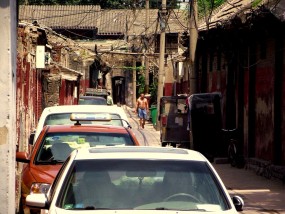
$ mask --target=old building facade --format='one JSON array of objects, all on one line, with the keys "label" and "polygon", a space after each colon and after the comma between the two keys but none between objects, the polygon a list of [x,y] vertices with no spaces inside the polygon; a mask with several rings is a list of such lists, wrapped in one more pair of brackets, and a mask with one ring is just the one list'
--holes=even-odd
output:
[{"label": "old building facade", "polygon": [[[46,28],[30,23],[19,23],[18,29],[17,50],[17,79],[16,108],[17,112],[16,116],[17,122],[17,144],[20,150],[28,150],[28,141],[30,133],[34,130],[43,109],[50,106],[69,104],[76,104],[78,99],[80,78],[83,76],[82,68],[83,64],[80,55],[70,49],[66,49],[64,44],[67,40],[59,36],[54,32]],[[73,61],[76,55],[76,62]],[[70,42],[69,46],[74,43]]]},{"label": "old building facade", "polygon": [[[240,3],[232,1],[233,6],[226,4],[226,9],[222,9],[209,20],[208,25],[204,24],[200,24],[200,29],[196,57],[197,90],[201,93],[219,91],[222,95],[222,103],[223,127],[227,129],[238,129],[238,135],[239,149],[243,155],[248,161],[248,165],[253,165],[266,167],[274,165],[274,169],[278,171],[280,166],[285,166],[285,127],[284,121],[285,111],[284,104],[285,86],[284,71],[285,67],[284,42],[285,24],[281,14],[282,8],[284,1],[277,2],[271,1],[263,3],[258,7],[244,1]],[[284,168],[280,176],[285,175]],[[238,6],[234,7],[236,3]]]}]

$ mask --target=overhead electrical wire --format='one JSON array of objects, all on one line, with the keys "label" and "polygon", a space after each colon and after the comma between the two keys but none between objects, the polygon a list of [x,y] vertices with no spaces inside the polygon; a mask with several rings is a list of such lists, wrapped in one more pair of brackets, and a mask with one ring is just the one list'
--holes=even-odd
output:
[{"label": "overhead electrical wire", "polygon": [[[118,49],[119,47],[129,43],[135,40],[145,34],[146,29],[144,29],[137,35],[133,36],[131,40],[127,40],[129,41],[124,43],[126,44],[122,44],[114,47],[114,49]],[[76,13],[72,13],[71,15],[81,14],[86,14],[80,21],[76,26],[78,26],[85,20],[86,22],[86,18],[94,6],[93,6],[87,11]],[[156,18],[149,26],[147,29],[150,29],[156,22],[156,28],[154,33],[152,34],[154,35],[158,34],[158,22],[159,22]],[[93,39],[92,38],[85,36],[77,34],[67,29],[63,29],[75,35],[80,36],[83,38],[89,39]],[[129,29],[133,27],[138,15],[139,14],[136,14],[132,21],[132,22],[128,27]],[[102,23],[101,21],[100,25],[97,25],[98,28],[102,27],[100,26],[109,25],[107,24],[111,21],[110,20],[106,20],[106,21]],[[151,45],[156,40],[156,36],[152,36],[148,44]],[[101,13],[99,16],[100,17],[104,16],[106,14],[102,14],[107,10],[103,11],[97,11]],[[71,16],[69,15],[71,14],[64,14],[66,15],[54,16],[57,17],[62,17]],[[112,17],[112,20],[120,15],[126,12],[121,12],[123,13],[119,13],[114,17]],[[38,19],[41,20],[52,18],[51,16],[49,17],[50,16],[42,18]],[[169,12],[167,19],[169,19],[170,15],[170,13]],[[178,14],[174,14],[176,18],[178,18],[177,15]],[[48,11],[53,11],[51,10],[45,10]]]},{"label": "overhead electrical wire", "polygon": [[185,26],[182,22],[181,24],[180,17],[179,18],[174,9],[171,9],[176,19],[175,20],[179,25],[185,29],[187,29],[188,31],[189,27],[187,26]]}]

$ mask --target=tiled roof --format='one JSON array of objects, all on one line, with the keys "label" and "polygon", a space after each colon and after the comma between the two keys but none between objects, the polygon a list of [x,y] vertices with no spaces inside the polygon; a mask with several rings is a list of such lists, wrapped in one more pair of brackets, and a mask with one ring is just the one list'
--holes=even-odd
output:
[{"label": "tiled roof", "polygon": [[[185,30],[187,26],[187,11],[183,10],[169,10],[166,18],[167,20],[166,33],[174,33],[181,32],[185,31]],[[136,10],[129,22],[130,26],[129,35],[135,34],[143,34],[146,28],[146,11],[144,10]],[[159,11],[157,10],[150,10],[149,13],[149,25],[148,33],[159,33],[160,31],[160,26],[158,17],[159,15]]]},{"label": "tiled roof", "polygon": [[229,0],[231,1],[227,1],[222,5],[218,8],[215,9],[210,16],[206,17],[203,17],[200,21],[198,25],[199,30],[206,30],[208,27],[209,29],[217,26],[217,24],[220,24],[228,20],[235,15],[245,7],[245,5],[247,5],[252,1],[250,0]]},{"label": "tiled roof", "polygon": [[[32,5],[30,6],[20,6],[19,17],[20,21],[25,21],[32,22],[36,20],[38,23],[49,27],[53,29],[98,29],[98,34],[102,35],[115,34],[124,34],[128,31],[128,35],[135,35],[144,34],[146,27],[146,12],[144,9],[136,10],[100,10],[100,6],[93,5],[83,6],[68,6],[64,5],[50,6],[42,6]],[[167,16],[168,24],[166,28],[166,32],[169,33],[183,32],[186,28],[187,22],[187,10],[171,10]],[[159,32],[160,30],[158,18],[158,10],[150,9],[149,12],[149,33]]]},{"label": "tiled roof", "polygon": [[200,31],[206,30],[209,29],[214,28],[218,25],[221,25],[232,19],[233,17],[237,16],[241,17],[245,17],[247,13],[251,13],[255,10],[257,10],[261,7],[258,7],[262,5],[268,8],[272,11],[271,9],[277,8],[277,3],[283,2],[284,4],[284,0],[263,0],[256,2],[258,1],[246,0],[228,0],[222,5],[218,8],[214,10],[210,17],[206,17],[201,18],[198,24],[198,27]]},{"label": "tiled roof", "polygon": [[[107,34],[117,29],[117,32],[121,32],[124,33],[128,30],[128,35],[135,35],[144,34],[146,29],[146,11],[142,9],[140,10],[109,10],[101,11],[100,25],[98,27],[98,34]],[[186,11],[182,10],[174,10],[170,11],[168,17],[167,15],[167,20],[168,24],[166,30],[167,33],[171,33],[182,32],[186,29],[187,24],[186,15]],[[160,28],[158,18],[158,10],[151,9],[153,10],[149,10],[149,24],[148,33],[156,33],[154,32],[160,33]]]},{"label": "tiled roof", "polygon": [[126,10],[103,10],[101,11],[100,12],[100,17],[98,20],[98,32],[96,32],[100,35],[117,34],[125,34],[126,32],[126,27],[127,15]]},{"label": "tiled roof", "polygon": [[69,29],[95,29],[97,25],[97,21],[99,17],[100,6],[96,5],[44,5],[46,6],[33,5],[27,6],[21,5],[19,11],[19,17],[20,21],[25,21],[30,22],[37,21],[39,24],[47,26],[54,29],[62,28]]}]

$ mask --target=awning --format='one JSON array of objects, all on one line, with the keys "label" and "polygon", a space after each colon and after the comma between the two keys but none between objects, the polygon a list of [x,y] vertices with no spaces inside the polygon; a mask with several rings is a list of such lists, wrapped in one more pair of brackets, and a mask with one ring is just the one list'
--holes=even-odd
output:
[{"label": "awning", "polygon": [[79,79],[77,78],[80,77],[83,75],[83,72],[77,71],[66,67],[56,63],[52,63],[52,65],[50,65],[55,67],[59,70],[59,74],[61,77],[63,79],[71,81],[75,81]]}]

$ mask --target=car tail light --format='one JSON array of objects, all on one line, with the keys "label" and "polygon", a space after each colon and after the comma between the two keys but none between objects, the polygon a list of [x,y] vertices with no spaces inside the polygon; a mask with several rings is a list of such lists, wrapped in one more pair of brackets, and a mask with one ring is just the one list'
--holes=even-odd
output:
[{"label": "car tail light", "polygon": [[51,185],[47,183],[33,183],[30,189],[30,194],[41,193],[47,193]]},{"label": "car tail light", "polygon": [[167,116],[166,115],[162,115],[161,118],[161,124],[164,126],[166,126],[167,122]]}]

